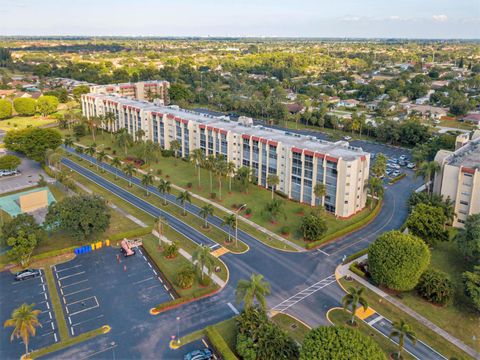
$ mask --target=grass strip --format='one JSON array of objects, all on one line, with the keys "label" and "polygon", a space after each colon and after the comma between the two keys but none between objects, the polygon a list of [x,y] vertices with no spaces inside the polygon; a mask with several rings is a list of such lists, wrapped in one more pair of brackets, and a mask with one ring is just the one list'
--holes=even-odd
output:
[{"label": "grass strip", "polygon": [[310,330],[305,324],[288,315],[282,313],[278,313],[270,319],[283,330],[289,334],[292,338],[300,344],[303,343],[304,338]]},{"label": "grass strip", "polygon": [[60,338],[62,341],[67,340],[70,338],[66,321],[63,312],[61,304],[60,298],[56,289],[54,277],[51,267],[47,266],[44,269],[46,281],[47,281],[48,290],[53,309],[57,323],[59,331]]}]

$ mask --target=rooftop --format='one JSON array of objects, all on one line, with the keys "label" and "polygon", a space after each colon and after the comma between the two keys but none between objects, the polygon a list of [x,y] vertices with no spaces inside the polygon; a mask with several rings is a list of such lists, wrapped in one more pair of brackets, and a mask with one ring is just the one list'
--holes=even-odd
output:
[{"label": "rooftop", "polygon": [[480,138],[472,140],[465,145],[454,152],[447,158],[447,163],[454,166],[460,166],[467,167],[473,169],[480,169]]},{"label": "rooftop", "polygon": [[129,99],[117,96],[93,94],[87,95],[98,98],[113,101],[145,111],[158,112],[164,114],[171,114],[173,116],[229,131],[239,134],[243,134],[280,142],[285,145],[299,148],[330,155],[338,158],[342,158],[346,161],[352,161],[362,156],[368,155],[368,153],[357,147],[350,146],[347,141],[328,142],[317,138],[313,136],[306,136],[291,132],[265,127],[260,125],[248,126],[243,125],[236,121],[231,120],[226,116],[215,116],[199,113],[191,110],[181,109],[176,106],[158,106],[148,102]]}]

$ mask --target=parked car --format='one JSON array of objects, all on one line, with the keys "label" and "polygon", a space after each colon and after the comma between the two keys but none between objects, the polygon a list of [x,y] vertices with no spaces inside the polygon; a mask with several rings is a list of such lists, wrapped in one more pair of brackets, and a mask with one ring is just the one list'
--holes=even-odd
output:
[{"label": "parked car", "polygon": [[387,160],[389,161],[389,162],[397,164],[398,163],[398,159],[394,157],[391,158]]},{"label": "parked car", "polygon": [[344,136],[343,139],[344,140],[348,141],[352,139],[351,136]]},{"label": "parked car", "polygon": [[184,360],[209,360],[213,358],[213,354],[211,350],[207,348],[200,350],[195,350],[189,353],[184,356]]},{"label": "parked car", "polygon": [[15,169],[13,170],[12,170],[2,169],[4,170],[0,170],[0,176],[6,176],[15,175],[19,173],[19,171]]},{"label": "parked car", "polygon": [[40,270],[34,269],[25,269],[15,274],[15,279],[16,281],[20,281],[28,279],[37,277],[41,275],[41,274]]},{"label": "parked car", "polygon": [[402,155],[398,158],[401,160],[406,160],[407,159],[407,155]]},{"label": "parked car", "polygon": [[397,177],[402,173],[398,170],[396,170],[392,172],[392,177]]},{"label": "parked car", "polygon": [[388,176],[394,171],[391,169],[387,169],[386,171],[386,175]]},{"label": "parked car", "polygon": [[409,169],[414,169],[415,167],[415,163],[408,163],[407,166]]}]

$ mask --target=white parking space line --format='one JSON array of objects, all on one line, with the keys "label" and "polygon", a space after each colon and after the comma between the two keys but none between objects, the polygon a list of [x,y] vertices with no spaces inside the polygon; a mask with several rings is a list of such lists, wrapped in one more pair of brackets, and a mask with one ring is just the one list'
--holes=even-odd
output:
[{"label": "white parking space line", "polygon": [[80,325],[93,320],[99,319],[104,317],[103,313],[102,315],[99,315],[93,318],[81,321],[82,322],[75,323],[71,325],[72,327]]},{"label": "white parking space line", "polygon": [[80,267],[83,265],[80,264],[78,265],[77,265],[67,268],[59,270],[56,270],[57,274],[58,273],[68,270]]},{"label": "white parking space line", "polygon": [[80,300],[78,300],[70,303],[66,306],[70,306],[81,302],[86,302],[84,301],[94,298],[98,305],[98,301],[97,301],[95,296],[91,296]]},{"label": "white parking space line", "polygon": [[157,277],[158,275],[158,274],[154,268],[153,270],[154,273]]},{"label": "white parking space line", "polygon": [[143,255],[144,260],[147,261],[147,258]]},{"label": "white parking space line", "polygon": [[150,277],[148,278],[131,283],[134,285],[139,284],[144,282],[149,281],[154,279],[154,277]]},{"label": "white parking space line", "polygon": [[153,269],[151,264],[148,262],[148,266]]},{"label": "white parking space line", "polygon": [[60,280],[58,281],[62,280],[76,276],[81,275],[85,273],[85,271],[83,271],[70,275],[57,279]]},{"label": "white parking space line", "polygon": [[91,290],[91,287],[90,287],[76,291],[66,294],[63,294],[63,291],[62,294],[65,297],[80,293],[81,292],[88,291],[86,290]]},{"label": "white parking space line", "polygon": [[139,247],[138,249],[139,252],[142,256],[143,254],[143,253]]},{"label": "white parking space line", "polygon": [[72,336],[74,336],[74,332],[73,327],[70,327]]},{"label": "white parking space line", "polygon": [[239,311],[229,302],[228,304],[227,302],[228,307],[233,311],[235,315],[239,315]]},{"label": "white parking space line", "polygon": [[55,342],[58,342],[57,334],[55,332],[54,335]]},{"label": "white parking space line", "polygon": [[87,280],[89,279],[84,279],[86,280],[83,280],[70,284],[62,286],[61,286],[59,281],[59,285],[64,289],[71,286],[75,285],[85,282],[89,281]]},{"label": "white parking space line", "polygon": [[[93,298],[95,299],[96,303],[97,304],[91,307],[87,308],[86,308],[76,312],[72,313],[70,313],[70,317],[71,316],[91,310],[99,307],[99,304],[95,296]],[[72,304],[70,304],[65,307],[67,308]]]}]

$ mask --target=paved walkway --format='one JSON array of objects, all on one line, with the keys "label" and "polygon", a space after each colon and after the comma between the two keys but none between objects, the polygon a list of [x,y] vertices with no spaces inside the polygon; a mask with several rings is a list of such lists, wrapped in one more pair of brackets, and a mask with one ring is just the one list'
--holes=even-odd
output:
[{"label": "paved walkway", "polygon": [[[244,217],[239,214],[238,219],[258,230],[279,241],[300,252],[306,251],[306,249],[290,241],[267,229]],[[220,210],[225,212],[229,214],[235,214],[235,212],[215,202],[201,196],[197,194],[191,192],[191,196],[196,199],[206,203],[210,204]],[[172,186],[175,190],[183,192],[183,191],[187,190],[172,183]],[[74,143],[74,145],[85,148],[87,147],[79,143]],[[147,172],[140,169],[136,171],[141,174],[145,174]],[[159,180],[159,178],[155,176],[155,180]],[[111,156],[107,156],[107,158],[111,159]]]},{"label": "paved walkway", "polygon": [[[379,296],[386,300],[424,325],[433,331],[471,356],[476,359],[480,359],[480,354],[470,347],[466,345],[460,340],[450,334],[418,313],[413,310],[383,291],[369,282],[349,270],[350,263],[344,265],[340,265],[337,269],[337,272],[340,278],[347,275],[354,279],[365,287],[374,292]],[[354,260],[359,262],[366,259],[367,255],[366,255]]]}]

